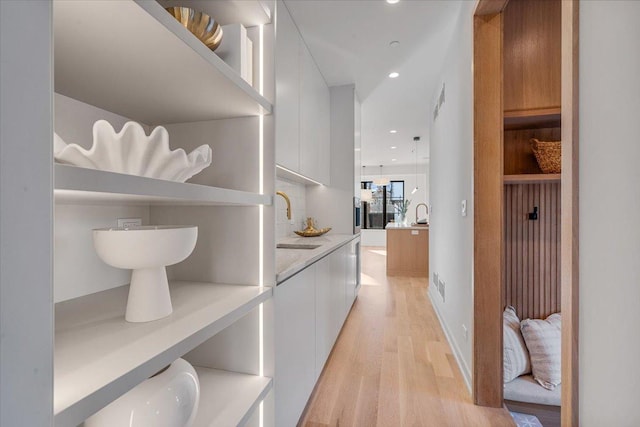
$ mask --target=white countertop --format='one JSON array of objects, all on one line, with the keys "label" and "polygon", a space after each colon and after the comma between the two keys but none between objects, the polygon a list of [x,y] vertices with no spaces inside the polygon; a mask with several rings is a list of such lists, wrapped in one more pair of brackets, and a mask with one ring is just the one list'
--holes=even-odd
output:
[{"label": "white countertop", "polygon": [[329,233],[318,237],[290,237],[281,239],[276,243],[322,245],[315,249],[276,249],[276,283],[280,283],[317,261],[348,242],[360,236],[359,234],[354,235],[348,234],[333,234]]},{"label": "white countertop", "polygon": [[388,223],[385,228],[387,230],[428,230],[430,226],[426,225],[413,225],[405,226],[398,223]]}]

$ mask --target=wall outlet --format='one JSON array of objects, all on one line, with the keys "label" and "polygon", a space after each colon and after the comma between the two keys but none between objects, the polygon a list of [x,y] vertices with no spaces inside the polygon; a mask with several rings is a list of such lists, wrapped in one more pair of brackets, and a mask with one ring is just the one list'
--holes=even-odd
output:
[{"label": "wall outlet", "polygon": [[466,326],[467,325],[462,324],[463,334],[463,338],[464,336],[465,341],[468,341],[468,330]]},{"label": "wall outlet", "polygon": [[120,228],[133,228],[142,226],[142,219],[140,218],[118,218],[117,221],[117,226]]},{"label": "wall outlet", "polygon": [[467,215],[467,200],[465,199],[461,201],[461,215],[464,217],[468,216]]}]

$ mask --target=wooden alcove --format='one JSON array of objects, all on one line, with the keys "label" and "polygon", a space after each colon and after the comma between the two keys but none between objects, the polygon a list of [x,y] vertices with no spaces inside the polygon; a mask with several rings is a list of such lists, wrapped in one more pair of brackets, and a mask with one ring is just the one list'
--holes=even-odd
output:
[{"label": "wooden alcove", "polygon": [[[577,62],[577,2],[556,0],[479,0],[474,21],[474,186],[475,220],[474,235],[474,310],[473,392],[475,404],[498,407],[503,405],[502,374],[502,310],[506,304],[514,305],[521,317],[544,317],[555,311],[563,311],[563,361],[562,415],[563,425],[578,425],[577,386],[577,168]],[[542,174],[530,148],[530,138],[563,141],[563,172],[557,175]],[[539,207],[539,221],[528,221],[527,213],[534,205]]]}]

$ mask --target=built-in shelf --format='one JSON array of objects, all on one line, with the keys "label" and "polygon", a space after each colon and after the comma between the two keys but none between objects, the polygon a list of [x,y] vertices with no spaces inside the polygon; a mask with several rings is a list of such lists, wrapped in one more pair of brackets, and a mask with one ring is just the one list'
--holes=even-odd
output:
[{"label": "built-in shelf", "polygon": [[230,0],[222,1],[200,0],[190,0],[186,2],[183,0],[157,0],[163,7],[176,6],[187,6],[195,10],[204,12],[215,19],[219,24],[224,25],[235,23],[243,24],[246,27],[252,27],[271,23],[271,12],[261,0]]},{"label": "built-in shelf", "polygon": [[234,205],[243,206],[272,204],[272,196],[196,184],[183,183],[77,167],[59,164],[55,164],[55,199],[57,203],[94,204],[117,202],[121,204],[154,205]]},{"label": "built-in shelf", "polygon": [[55,88],[56,92],[149,125],[190,122],[265,114],[272,111],[272,104],[176,20],[156,1],[138,0],[104,1],[72,0],[58,0],[53,2],[54,11],[55,59]]},{"label": "built-in shelf", "polygon": [[561,182],[561,174],[521,174],[519,175],[504,175],[503,180],[504,184],[521,184],[540,183]]},{"label": "built-in shelf", "polygon": [[530,129],[535,129],[560,127],[561,121],[561,112],[560,108],[550,108],[546,109],[525,110],[511,111],[504,111],[504,129],[507,130]]},{"label": "built-in shelf", "polygon": [[224,427],[245,425],[257,407],[271,389],[273,382],[271,378],[218,370],[196,367],[200,385],[201,394],[199,407],[195,422],[193,427]]},{"label": "built-in shelf", "polygon": [[174,312],[168,317],[156,321],[143,323],[127,323],[124,318],[128,292],[128,285],[55,304],[54,400],[55,426],[75,426],[100,409],[164,367],[213,336],[239,319],[272,295],[272,288],[255,286],[228,285],[188,282],[171,282],[170,287]]}]

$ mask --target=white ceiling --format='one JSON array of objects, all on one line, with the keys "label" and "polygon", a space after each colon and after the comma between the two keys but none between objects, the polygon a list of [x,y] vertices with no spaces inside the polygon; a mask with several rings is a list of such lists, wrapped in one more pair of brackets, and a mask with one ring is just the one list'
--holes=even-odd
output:
[{"label": "white ceiling", "polygon": [[[383,0],[284,0],[290,12],[329,86],[354,83],[362,105],[362,164],[367,166],[376,165],[415,165],[413,136],[421,136],[421,142],[418,146],[418,162],[424,165],[428,160],[428,118],[433,109],[431,103],[448,44],[453,33],[462,1],[442,0],[402,0],[392,5]],[[391,79],[387,76],[392,70],[401,73],[397,79]],[[396,47],[391,47],[390,42],[396,40],[401,43]],[[390,129],[398,130],[396,134],[389,134]]]}]

